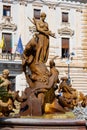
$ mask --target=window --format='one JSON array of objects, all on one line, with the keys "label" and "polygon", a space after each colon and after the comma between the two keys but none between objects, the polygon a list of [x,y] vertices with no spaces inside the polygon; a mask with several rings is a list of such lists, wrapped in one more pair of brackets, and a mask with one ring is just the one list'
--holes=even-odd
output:
[{"label": "window", "polygon": [[69,50],[69,38],[62,38],[62,51],[61,49],[62,53],[62,58],[66,58],[68,56]]},{"label": "window", "polygon": [[40,14],[41,10],[39,9],[34,9],[34,18],[36,19],[40,19]]},{"label": "window", "polygon": [[66,12],[62,12],[62,22],[68,22],[68,13]]},{"label": "window", "polygon": [[3,5],[3,16],[11,16],[11,6],[9,6]]},{"label": "window", "polygon": [[12,49],[12,34],[10,33],[3,33],[2,35],[4,38],[4,47],[2,49],[2,53],[11,53]]}]

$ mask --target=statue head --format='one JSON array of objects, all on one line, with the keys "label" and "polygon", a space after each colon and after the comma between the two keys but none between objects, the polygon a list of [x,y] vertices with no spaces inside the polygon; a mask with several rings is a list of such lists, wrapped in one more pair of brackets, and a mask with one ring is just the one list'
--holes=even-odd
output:
[{"label": "statue head", "polygon": [[7,78],[9,74],[9,70],[8,69],[4,69],[2,73],[4,78]]},{"label": "statue head", "polygon": [[46,17],[46,13],[42,12],[41,11],[40,17],[44,17],[45,18]]}]

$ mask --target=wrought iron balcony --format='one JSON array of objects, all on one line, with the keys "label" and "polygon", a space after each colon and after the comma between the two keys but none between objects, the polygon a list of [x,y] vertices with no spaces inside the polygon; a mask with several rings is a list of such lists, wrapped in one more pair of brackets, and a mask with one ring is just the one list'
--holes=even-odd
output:
[{"label": "wrought iron balcony", "polygon": [[0,53],[0,60],[7,61],[16,61],[20,60],[21,61],[22,60],[22,56],[19,54],[17,54],[13,53],[15,54],[11,53]]}]

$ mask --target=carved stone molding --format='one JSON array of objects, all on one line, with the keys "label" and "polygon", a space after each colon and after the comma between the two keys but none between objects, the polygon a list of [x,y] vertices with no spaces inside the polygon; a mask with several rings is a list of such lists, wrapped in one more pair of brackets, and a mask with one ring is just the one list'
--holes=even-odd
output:
[{"label": "carved stone molding", "polygon": [[27,0],[19,0],[20,5],[24,5],[27,6],[28,2]]},{"label": "carved stone molding", "polygon": [[67,27],[63,27],[65,28],[58,29],[58,33],[61,35],[68,35],[73,36],[74,35],[74,31],[71,29]]},{"label": "carved stone molding", "polygon": [[0,29],[1,31],[5,29],[15,31],[17,30],[17,26],[15,24],[11,23],[11,17],[6,16],[5,18],[4,16],[4,22],[0,23]]},{"label": "carved stone molding", "polygon": [[82,13],[83,12],[82,9],[78,8],[77,7],[76,12],[78,12]]},{"label": "carved stone molding", "polygon": [[34,26],[29,26],[29,31],[33,33],[36,32],[36,27]]},{"label": "carved stone molding", "polygon": [[49,9],[54,9],[55,10],[56,9],[56,5],[54,4],[48,4]]}]

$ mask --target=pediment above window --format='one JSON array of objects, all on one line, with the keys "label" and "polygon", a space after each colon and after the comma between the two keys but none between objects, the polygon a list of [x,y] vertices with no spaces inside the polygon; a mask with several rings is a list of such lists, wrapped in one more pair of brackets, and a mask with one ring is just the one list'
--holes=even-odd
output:
[{"label": "pediment above window", "polygon": [[1,31],[5,29],[8,30],[16,31],[17,30],[17,26],[13,23],[11,23],[11,17],[6,16],[5,18],[4,16],[4,22],[0,23],[0,29]]},{"label": "pediment above window", "polygon": [[65,28],[58,29],[58,34],[63,35],[68,35],[73,36],[74,35],[74,31],[71,29],[67,27],[63,27]]}]

